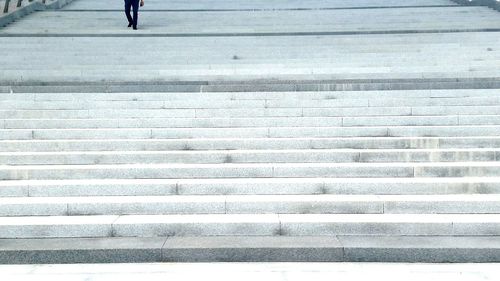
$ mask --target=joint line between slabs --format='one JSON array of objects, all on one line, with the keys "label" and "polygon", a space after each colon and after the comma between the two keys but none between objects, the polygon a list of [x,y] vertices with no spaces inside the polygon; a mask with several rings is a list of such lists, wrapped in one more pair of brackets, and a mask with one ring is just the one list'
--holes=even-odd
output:
[{"label": "joint line between slabs", "polygon": [[171,236],[167,236],[166,238],[165,236],[165,239],[160,249],[160,257],[161,261],[164,261],[165,257],[164,256],[164,252],[165,246],[170,237]]},{"label": "joint line between slabs", "polygon": [[116,222],[124,215],[118,215],[116,219],[112,222],[111,223],[111,237],[118,237],[114,234],[116,234],[115,227]]},{"label": "joint line between slabs", "polygon": [[282,227],[281,214],[278,213],[277,216],[278,214],[279,229],[279,236],[283,236],[283,231]]}]

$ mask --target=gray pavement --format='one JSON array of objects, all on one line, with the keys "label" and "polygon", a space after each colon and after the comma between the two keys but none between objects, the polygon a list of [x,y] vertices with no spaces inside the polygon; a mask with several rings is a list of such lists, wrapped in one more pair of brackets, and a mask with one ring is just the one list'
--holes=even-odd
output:
[{"label": "gray pavement", "polygon": [[[180,81],[274,80],[407,79],[433,79],[454,78],[494,79],[498,78],[500,15],[487,7],[464,7],[447,0],[438,1],[418,0],[392,1],[365,0],[361,1],[214,1],[148,1],[140,17],[140,30],[136,32],[127,29],[120,1],[108,2],[89,0],[77,0],[60,10],[34,13],[0,30],[0,50],[7,54],[0,59],[0,83],[4,85],[15,83],[68,83],[83,82],[104,83],[138,81],[148,83]],[[137,55],[130,55],[131,49]]]},{"label": "gray pavement", "polygon": [[[420,32],[439,30],[481,30],[496,29],[500,32],[500,17],[497,12],[483,7],[436,7],[388,9],[368,9],[340,10],[292,10],[215,12],[172,12],[144,11],[141,15],[141,35],[149,34],[154,35],[182,35],[186,34],[201,36],[212,34],[252,35],[257,34],[306,33],[350,32],[354,33],[365,32],[382,32],[407,31]],[[63,10],[42,12],[37,13],[3,29],[1,34],[82,34],[103,35],[130,34],[130,30],[123,28],[123,14],[118,11],[77,11],[71,12]],[[439,17],[446,17],[447,21],[439,21]],[[51,20],[55,17],[57,21]]]},{"label": "gray pavement", "polygon": [[395,281],[403,280],[414,281],[428,280],[461,281],[498,280],[500,273],[497,264],[393,264],[371,263],[235,263],[207,264],[203,263],[189,264],[161,264],[124,264],[104,265],[100,264],[90,265],[40,265],[0,266],[0,276],[14,281],[21,280],[83,280],[87,281],[108,280],[135,280],[143,278],[149,280],[198,280],[204,278],[222,280],[267,280],[288,281],[310,279],[321,281],[326,280],[337,280],[356,281],[369,279]]},{"label": "gray pavement", "polygon": [[0,30],[0,88],[0,263],[31,263],[259,261],[500,262],[500,99],[497,92],[500,87],[500,14],[485,7],[458,6],[449,1],[406,0],[402,1],[210,1],[147,1],[138,31],[128,30],[119,1],[78,0],[61,10],[37,12]]},{"label": "gray pavement", "polygon": [[[346,0],[310,0],[306,1],[296,0],[275,0],[271,1],[261,0],[250,1],[244,0],[219,0],[207,1],[185,0],[170,0],[166,1],[160,0],[148,0],[146,5],[144,6],[144,10],[155,10],[159,9],[166,10],[211,10],[218,9],[222,10],[231,9],[235,10],[250,9],[320,9],[327,8],[378,7],[388,7],[395,6],[399,7],[410,6],[427,6],[450,5],[457,5],[449,0]],[[79,0],[64,8],[66,10],[93,10],[122,9],[122,1],[104,2],[97,0]]]}]

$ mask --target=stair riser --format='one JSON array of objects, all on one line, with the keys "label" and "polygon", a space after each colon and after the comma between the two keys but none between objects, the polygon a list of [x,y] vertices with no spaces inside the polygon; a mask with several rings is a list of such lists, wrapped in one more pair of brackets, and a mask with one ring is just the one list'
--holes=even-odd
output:
[{"label": "stair riser", "polygon": [[293,236],[308,236],[315,235],[324,236],[347,235],[387,235],[452,236],[478,236],[496,235],[500,229],[500,223],[469,223],[461,224],[449,222],[437,223],[377,223],[359,222],[355,223],[343,222],[329,223],[297,222],[278,221],[266,223],[257,223],[235,222],[230,224],[222,223],[211,223],[195,224],[189,223],[147,224],[129,224],[125,223],[105,224],[66,225],[4,226],[0,232],[0,238],[38,238],[91,237],[156,237],[179,236],[236,236],[240,235],[255,236],[274,236],[278,235]]},{"label": "stair riser", "polygon": [[[307,100],[348,99],[364,99],[405,98],[419,98],[423,99],[434,98],[465,98],[498,97],[498,90],[481,89],[483,90],[435,90],[413,91],[385,91],[363,92],[256,92],[251,95],[244,93],[157,93],[73,93],[13,93],[4,95],[0,95],[0,101],[11,101],[16,100],[31,101],[72,101],[77,100],[100,101],[158,101],[181,100],[191,100],[195,99],[204,100],[274,100],[292,99]],[[9,87],[4,87],[0,86],[0,93],[8,93]]]},{"label": "stair riser", "polygon": [[196,202],[174,203],[164,203],[152,201],[147,203],[62,203],[28,204],[2,204],[0,208],[0,216],[49,216],[110,215],[158,215],[181,214],[303,214],[433,214],[500,214],[500,202],[469,202],[455,201],[437,202],[433,201],[407,202],[362,201],[342,202],[288,202],[284,200],[280,202],[268,202],[264,203],[254,202],[225,202],[223,196],[219,202],[200,203]]},{"label": "stair riser", "polygon": [[[127,238],[117,237],[113,238],[61,239],[3,239],[0,254],[0,264],[40,264],[91,263],[188,262],[384,262],[437,262],[441,263],[460,262],[464,263],[477,262],[500,262],[500,253],[497,237],[437,237],[341,236],[337,237],[315,236],[289,237],[285,236],[254,237],[250,236],[234,236],[232,237],[189,237]],[[228,266],[221,264],[221,269]]]},{"label": "stair riser", "polygon": [[458,117],[405,118],[403,117],[388,119],[376,119],[372,117],[371,120],[355,120],[347,118],[332,117],[316,118],[296,118],[292,117],[276,119],[215,119],[181,119],[177,118],[171,119],[140,119],[128,120],[130,119],[98,120],[87,119],[77,120],[50,120],[33,121],[24,119],[22,120],[0,120],[0,125],[7,129],[62,129],[107,128],[213,128],[250,127],[321,127],[342,126],[346,127],[367,126],[442,126],[465,125],[500,125],[500,120],[496,120],[495,116],[489,116],[483,120],[476,118],[474,122],[465,122],[474,124],[458,124]]},{"label": "stair riser", "polygon": [[44,140],[67,139],[166,139],[193,138],[293,138],[298,137],[321,138],[344,137],[423,137],[457,137],[480,136],[500,136],[500,126],[492,126],[438,127],[354,127],[350,128],[342,127],[316,127],[298,128],[290,127],[268,128],[242,128],[220,129],[201,129],[197,128],[189,129],[183,128],[171,129],[92,129],[44,130],[40,129],[30,130],[0,130],[0,139],[5,140],[30,140],[35,139]]},{"label": "stair riser", "polygon": [[418,166],[404,165],[398,166],[390,165],[385,167],[381,164],[376,167],[357,166],[353,167],[332,164],[331,166],[310,164],[306,166],[290,166],[286,164],[260,167],[250,164],[239,164],[253,166],[243,166],[237,167],[238,164],[227,164],[217,167],[181,167],[177,168],[159,167],[119,167],[107,166],[103,167],[95,166],[86,167],[82,166],[76,169],[70,166],[47,167],[39,166],[37,168],[19,167],[0,168],[0,180],[48,180],[77,179],[172,179],[221,178],[288,178],[292,177],[307,178],[321,177],[332,178],[352,178],[356,177],[371,178],[383,178],[392,177],[397,178],[430,177],[487,177],[500,176],[500,168],[496,165],[490,165],[458,166],[454,165],[446,166]]},{"label": "stair riser", "polygon": [[478,97],[474,98],[432,98],[428,99],[416,98],[356,99],[336,99],[316,100],[294,99],[272,100],[201,100],[197,99],[193,100],[151,101],[91,101],[87,100],[75,101],[27,101],[23,100],[5,101],[0,100],[0,109],[33,110],[47,110],[62,109],[66,110],[97,109],[166,109],[191,108],[195,109],[248,108],[313,108],[352,107],[358,108],[369,107],[391,107],[454,106],[487,106],[500,103],[500,98],[496,97]]},{"label": "stair riser", "polygon": [[300,194],[304,195],[313,194],[355,194],[359,195],[368,194],[390,194],[394,195],[403,194],[414,195],[465,194],[500,194],[500,183],[495,181],[491,182],[486,182],[466,180],[462,182],[442,182],[417,183],[400,182],[396,179],[379,183],[371,182],[360,183],[354,179],[349,181],[336,183],[314,179],[310,179],[305,182],[290,181],[282,183],[259,183],[254,179],[243,183],[207,183],[200,180],[196,183],[183,183],[176,180],[170,180],[170,182],[150,184],[144,182],[115,184],[96,184],[91,182],[74,184],[55,183],[50,185],[33,183],[29,184],[18,184],[14,183],[3,185],[0,191],[1,197],[63,197],[86,196],[154,196],[183,195],[234,195],[239,194],[243,195],[262,194]]},{"label": "stair riser", "polygon": [[95,141],[91,140],[41,141],[0,141],[0,152],[41,152],[82,151],[170,151],[183,150],[187,151],[204,150],[235,150],[246,149],[251,150],[262,149],[273,149],[277,150],[284,149],[376,149],[453,149],[478,148],[483,147],[495,149],[500,148],[500,138],[495,137],[457,138],[402,138],[394,137],[390,138],[300,138],[232,139],[182,139],[178,140],[174,139],[152,140],[107,140]]},{"label": "stair riser", "polygon": [[338,151],[334,152],[320,151],[307,151],[301,152],[264,152],[244,153],[232,152],[210,153],[181,153],[156,153],[146,154],[142,153],[128,154],[113,154],[97,153],[93,154],[53,155],[0,155],[0,163],[7,165],[81,165],[104,164],[132,164],[139,163],[150,164],[173,163],[190,163],[194,164],[201,163],[213,164],[232,163],[350,163],[355,162],[368,163],[375,162],[379,163],[414,162],[457,162],[480,161],[500,161],[500,151],[496,151],[424,152],[346,152]]},{"label": "stair riser", "polygon": [[461,122],[464,124],[484,121],[489,119],[475,120],[472,115],[500,115],[500,106],[426,106],[422,107],[365,107],[311,108],[259,108],[249,109],[245,108],[211,109],[97,109],[83,109],[37,110],[33,109],[23,110],[10,110],[8,109],[0,110],[0,119],[42,119],[46,118],[53,119],[98,118],[237,118],[260,117],[352,117],[375,116],[439,116],[450,115],[461,116]]},{"label": "stair riser", "polygon": [[9,129],[76,129],[109,128],[115,129],[120,128],[224,128],[253,127],[331,127],[335,126],[344,127],[401,126],[447,126],[470,125],[500,125],[500,115],[457,116],[433,116],[429,117],[407,116],[381,117],[297,117],[275,118],[239,118],[235,119],[221,118],[170,118],[138,119],[74,119],[68,120],[60,119],[54,120],[50,119],[40,120],[21,119],[11,120],[8,119],[0,120],[0,128]]}]

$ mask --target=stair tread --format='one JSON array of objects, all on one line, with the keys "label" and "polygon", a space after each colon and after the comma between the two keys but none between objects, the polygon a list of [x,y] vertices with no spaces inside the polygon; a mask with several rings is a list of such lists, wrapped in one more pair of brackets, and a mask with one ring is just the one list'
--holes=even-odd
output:
[{"label": "stair tread", "polygon": [[340,236],[336,237],[314,236],[297,237],[277,236],[226,236],[224,237],[157,237],[151,238],[129,237],[95,238],[59,238],[37,239],[2,239],[0,245],[0,262],[10,264],[49,263],[142,262],[182,261],[186,262],[247,261],[283,261],[345,261],[434,262],[459,262],[470,261],[481,262],[496,261],[495,257],[500,250],[500,241],[498,236],[477,236],[459,237],[455,236],[423,237],[401,236]]},{"label": "stair tread", "polygon": [[266,203],[281,202],[284,204],[288,202],[306,202],[310,203],[321,202],[391,202],[423,202],[427,203],[452,202],[500,202],[500,194],[470,194],[428,195],[343,195],[321,194],[313,195],[182,195],[160,196],[92,196],[70,197],[22,197],[0,198],[0,204],[13,204],[20,205],[43,204],[100,204],[111,203],[116,204],[139,203],[214,203],[226,202],[235,204],[239,202],[256,203]]},{"label": "stair tread", "polygon": [[280,219],[284,223],[352,223],[356,224],[367,223],[467,223],[500,223],[500,214],[386,214],[174,214],[172,215],[120,215],[72,216],[44,216],[34,217],[30,216],[16,217],[0,217],[0,225],[6,226],[9,225],[17,226],[28,225],[74,225],[97,224],[105,224],[109,225],[128,224],[138,225],[145,224],[182,224],[239,223],[270,223],[279,224]]}]

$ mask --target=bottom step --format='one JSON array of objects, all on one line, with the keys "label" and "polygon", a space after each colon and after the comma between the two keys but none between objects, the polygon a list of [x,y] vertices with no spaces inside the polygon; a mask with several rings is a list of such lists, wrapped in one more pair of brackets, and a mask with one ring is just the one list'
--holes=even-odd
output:
[{"label": "bottom step", "polygon": [[168,262],[340,262],[485,262],[500,262],[500,236],[463,237],[455,236],[424,237],[416,236],[349,236],[327,237],[322,236],[306,237],[263,236],[259,237],[236,236],[226,237],[171,237],[139,238],[81,238],[35,239],[0,239],[0,263],[5,264],[84,263]]}]

